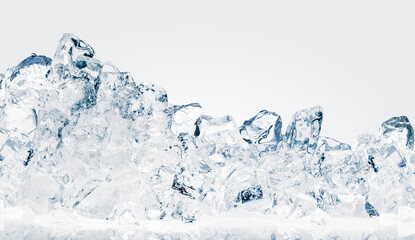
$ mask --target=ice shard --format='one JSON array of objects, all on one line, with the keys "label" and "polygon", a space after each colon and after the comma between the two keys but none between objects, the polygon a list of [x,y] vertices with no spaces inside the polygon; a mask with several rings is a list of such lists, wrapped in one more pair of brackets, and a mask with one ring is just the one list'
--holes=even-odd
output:
[{"label": "ice shard", "polygon": [[281,118],[278,114],[266,110],[262,110],[256,115],[250,119],[245,121],[240,128],[240,133],[244,140],[249,143],[257,143],[272,144],[276,144],[281,141],[281,132],[282,122]]},{"label": "ice shard", "polygon": [[366,201],[365,206],[366,211],[370,217],[374,217],[379,216],[379,214],[375,208],[368,202],[367,203]]},{"label": "ice shard", "polygon": [[286,131],[285,135],[285,139],[288,149],[297,149],[300,151],[304,151],[308,153],[312,153],[317,147],[317,143],[319,138],[323,116],[323,111],[321,106],[304,109],[295,113],[292,120],[289,124]]}]

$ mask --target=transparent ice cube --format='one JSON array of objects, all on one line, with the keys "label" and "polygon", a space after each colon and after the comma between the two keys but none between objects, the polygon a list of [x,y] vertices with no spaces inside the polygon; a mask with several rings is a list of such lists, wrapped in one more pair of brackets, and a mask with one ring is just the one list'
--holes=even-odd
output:
[{"label": "transparent ice cube", "polygon": [[409,120],[406,116],[401,116],[397,117],[393,117],[389,119],[382,123],[380,130],[380,134],[383,138],[388,139],[404,146],[406,146],[410,149],[413,149],[414,145],[414,130]]},{"label": "transparent ice cube", "polygon": [[256,115],[250,119],[245,121],[239,130],[244,140],[251,144],[252,143],[260,143],[277,144],[282,139],[281,132],[282,122],[281,118],[278,114],[266,110],[262,110]]},{"label": "transparent ice cube", "polygon": [[285,140],[288,148],[292,149],[296,149],[299,151],[304,151],[307,153],[313,153],[317,147],[317,143],[319,138],[323,116],[323,112],[322,107],[318,106],[301,110],[295,113],[292,120],[289,124],[286,131],[285,136]]}]

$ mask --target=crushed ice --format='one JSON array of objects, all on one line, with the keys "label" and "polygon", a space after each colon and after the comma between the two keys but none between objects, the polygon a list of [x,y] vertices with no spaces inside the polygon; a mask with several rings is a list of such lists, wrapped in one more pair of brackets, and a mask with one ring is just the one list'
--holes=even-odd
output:
[{"label": "crushed ice", "polygon": [[[414,131],[407,117],[399,116],[386,120],[380,127],[379,135],[360,135],[353,146],[320,135],[323,119],[323,109],[318,106],[296,112],[284,133],[282,129],[282,118],[276,113],[264,109],[238,127],[230,116],[214,117],[204,115],[201,107],[197,102],[179,106],[168,103],[166,91],[158,86],[135,81],[129,73],[120,71],[110,63],[104,63],[94,58],[94,49],[73,34],[64,34],[53,58],[33,54],[0,76],[1,85],[0,102],[0,197],[5,207],[27,206],[34,214],[52,214],[57,211],[75,213],[88,218],[110,220],[121,223],[139,223],[144,220],[178,220],[188,223],[197,221],[202,216],[214,216],[225,213],[276,215],[287,219],[311,216],[319,211],[332,217],[376,218],[385,214],[397,214],[403,208],[415,208]],[[7,230],[0,235],[8,236]]]}]

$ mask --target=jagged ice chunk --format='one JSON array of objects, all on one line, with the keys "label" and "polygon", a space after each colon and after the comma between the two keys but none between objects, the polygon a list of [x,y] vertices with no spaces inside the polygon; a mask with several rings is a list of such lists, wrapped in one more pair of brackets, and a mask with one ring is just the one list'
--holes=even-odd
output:
[{"label": "jagged ice chunk", "polygon": [[301,151],[305,151],[312,154],[317,147],[317,143],[319,138],[323,116],[323,112],[322,107],[318,106],[316,107],[304,109],[295,113],[292,120],[289,124],[286,131],[285,136],[285,140],[288,148],[293,149],[297,149]]},{"label": "jagged ice chunk", "polygon": [[276,144],[281,141],[281,133],[282,121],[281,117],[277,114],[266,110],[262,110],[256,115],[250,119],[245,121],[239,130],[241,135],[246,142],[251,143]]},{"label": "jagged ice chunk", "polygon": [[407,147],[412,150],[414,146],[414,130],[407,117],[405,116],[401,116],[397,117],[393,117],[382,123],[380,130],[381,135],[383,138],[388,139],[402,145]]}]

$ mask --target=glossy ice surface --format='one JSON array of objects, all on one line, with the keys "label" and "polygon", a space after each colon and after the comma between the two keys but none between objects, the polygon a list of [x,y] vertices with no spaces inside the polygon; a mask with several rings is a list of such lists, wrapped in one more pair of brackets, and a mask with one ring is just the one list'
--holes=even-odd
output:
[{"label": "glossy ice surface", "polygon": [[94,48],[73,34],[64,34],[53,59],[33,54],[0,76],[0,239],[120,239],[165,238],[178,239],[211,238],[222,239],[257,238],[280,239],[360,238],[384,236],[388,238],[411,237],[415,232],[411,230],[415,222],[415,184],[414,131],[408,118],[404,116],[392,117],[380,126],[379,135],[364,134],[358,137],[353,146],[320,135],[323,121],[323,108],[318,106],[301,110],[295,113],[286,130],[282,130],[282,118],[275,112],[263,110],[238,127],[231,116],[215,117],[204,115],[201,104],[172,105],[168,100],[166,91],[159,86],[136,81],[128,72],[120,72],[114,65],[94,59]]}]

